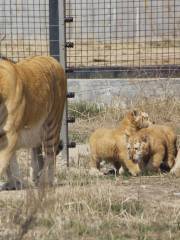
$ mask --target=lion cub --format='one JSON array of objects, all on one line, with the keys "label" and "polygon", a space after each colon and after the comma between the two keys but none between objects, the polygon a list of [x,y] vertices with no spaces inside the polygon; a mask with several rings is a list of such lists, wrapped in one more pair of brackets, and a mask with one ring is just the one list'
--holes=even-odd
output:
[{"label": "lion cub", "polygon": [[126,114],[124,118],[120,123],[119,127],[114,129],[100,128],[93,132],[89,139],[91,155],[91,160],[90,164],[91,170],[96,169],[100,170],[100,162],[104,160],[107,162],[112,163],[118,172],[121,166],[129,171],[132,175],[136,176],[140,171],[139,166],[128,159],[127,154],[126,143],[126,139],[125,132],[128,132],[128,134],[132,134],[142,128],[146,128],[152,124],[147,113],[135,110]]},{"label": "lion cub", "polygon": [[174,161],[176,154],[176,141],[177,137],[172,128],[162,125],[153,125],[148,128],[142,129],[130,137],[127,134],[127,147],[129,159],[133,162],[140,166],[141,170],[147,169],[153,171],[165,170],[166,171],[170,170],[173,166],[175,161]]}]

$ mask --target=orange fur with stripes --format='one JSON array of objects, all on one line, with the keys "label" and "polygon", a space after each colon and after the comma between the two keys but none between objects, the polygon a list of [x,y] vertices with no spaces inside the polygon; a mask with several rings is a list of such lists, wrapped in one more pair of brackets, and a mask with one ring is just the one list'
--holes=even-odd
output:
[{"label": "orange fur with stripes", "polygon": [[142,171],[146,169],[151,171],[170,170],[174,166],[176,153],[177,152],[176,147],[176,143],[177,137],[172,128],[164,125],[153,125],[146,129],[142,129],[133,135],[127,138],[127,146],[129,158],[135,163],[140,166]]},{"label": "orange fur with stripes", "polygon": [[[48,183],[53,183],[55,155],[59,142],[59,134],[61,127],[64,105],[66,97],[66,92],[67,84],[64,71],[60,64],[53,58],[48,56],[38,56],[23,60],[15,64],[13,62],[2,60],[0,63],[0,177],[5,171],[8,176],[8,180],[10,184],[15,184],[16,169],[15,165],[16,159],[15,155],[17,150],[21,148],[32,148],[34,149],[42,145],[45,153],[41,171],[40,178],[44,182],[46,178]],[[33,165],[35,175],[39,174],[36,168],[37,164]]]}]

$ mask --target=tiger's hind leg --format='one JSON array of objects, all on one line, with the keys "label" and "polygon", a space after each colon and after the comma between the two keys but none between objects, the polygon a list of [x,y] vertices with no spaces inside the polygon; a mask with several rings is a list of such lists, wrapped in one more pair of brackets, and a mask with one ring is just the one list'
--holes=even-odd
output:
[{"label": "tiger's hind leg", "polygon": [[[7,174],[7,182],[2,184],[1,183],[0,190],[6,190],[7,187],[7,190],[13,189],[18,185],[16,184],[18,180],[20,175],[18,169],[18,165],[16,159],[15,151],[15,147],[17,140],[17,135],[15,134],[7,134],[9,135],[5,135],[3,139],[0,140],[3,141],[4,147],[4,149],[1,149],[0,154],[0,178],[4,173]],[[11,186],[11,185],[13,186],[8,188],[7,186]]]},{"label": "tiger's hind leg", "polygon": [[36,185],[38,184],[39,178],[44,165],[44,161],[42,151],[42,147],[35,147],[37,148],[33,148],[32,151],[31,166],[32,170],[31,177],[32,180],[35,184]]},{"label": "tiger's hind leg", "polygon": [[43,140],[42,144],[44,153],[44,161],[43,166],[40,177],[39,182],[40,180],[40,184],[45,184],[51,186],[53,185],[54,179],[54,175],[56,163],[56,157],[58,150],[60,138],[60,125],[59,121],[53,122],[52,120],[51,124],[46,124],[44,128],[43,135]]},{"label": "tiger's hind leg", "polygon": [[37,183],[44,186],[52,186],[54,181],[54,176],[56,160],[56,155],[52,146],[52,148],[45,146],[44,145],[44,150],[45,154],[44,155],[44,162],[42,170],[38,173],[41,173],[38,175],[40,175],[38,179]]},{"label": "tiger's hind leg", "polygon": [[22,175],[21,177],[19,166],[17,160],[16,154],[14,154],[10,160],[9,165],[6,171],[7,178],[7,182],[4,184],[3,189],[4,190],[18,190],[24,188],[24,183],[22,179]]}]

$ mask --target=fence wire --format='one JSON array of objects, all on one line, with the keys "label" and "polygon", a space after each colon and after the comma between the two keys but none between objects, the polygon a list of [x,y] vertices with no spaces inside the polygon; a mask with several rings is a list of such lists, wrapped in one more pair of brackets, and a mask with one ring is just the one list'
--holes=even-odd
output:
[{"label": "fence wire", "polygon": [[12,59],[16,61],[22,59],[26,57],[37,55],[45,55],[49,54],[49,0],[1,0],[0,3],[0,52],[1,56],[4,56]]},{"label": "fence wire", "polygon": [[66,15],[74,17],[74,22],[69,25],[66,30],[66,38],[74,43],[74,48],[67,49],[67,66],[84,71],[94,71],[94,69],[121,71],[128,71],[128,69],[146,69],[150,67],[150,69],[169,69],[173,71],[180,67],[180,1],[178,0],[66,0]]},{"label": "fence wire", "polygon": [[[157,73],[165,71],[167,75],[179,76],[180,68],[180,0],[66,0],[66,11],[65,15],[73,17],[74,22],[66,24],[66,40],[74,42],[74,48],[67,48],[67,68],[74,67],[75,73],[71,75],[75,77],[77,71],[93,73],[97,78],[100,71],[105,71],[105,76],[109,76],[113,71],[115,76],[119,76],[118,73],[123,76],[141,76],[146,77],[147,73],[157,70]],[[58,31],[58,19],[57,14],[55,21],[49,22],[52,4],[58,2],[54,0],[0,0],[0,54],[14,60],[18,60],[29,56],[50,54],[52,48],[54,56],[58,58],[59,52],[55,50],[59,48]]]}]

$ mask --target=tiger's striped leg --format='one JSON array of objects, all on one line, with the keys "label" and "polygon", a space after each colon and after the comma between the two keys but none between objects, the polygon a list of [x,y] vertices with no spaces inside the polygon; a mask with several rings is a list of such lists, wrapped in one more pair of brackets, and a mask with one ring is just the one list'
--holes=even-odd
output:
[{"label": "tiger's striped leg", "polygon": [[47,152],[47,148],[46,150],[43,151],[45,151],[44,162],[42,170],[40,173],[39,182],[40,185],[47,186],[45,185],[52,186],[53,184],[54,179],[54,175],[56,160],[55,162],[56,156],[56,155],[53,149],[51,152],[49,148]]},{"label": "tiger's striped leg", "polygon": [[[11,156],[9,156],[9,159],[6,157],[4,155],[2,159],[0,159],[0,176],[3,176],[1,175],[6,174],[7,176],[7,181],[5,182],[1,182],[0,184],[0,188],[1,192],[3,190],[11,190],[17,188],[15,187],[16,185],[13,176],[12,171],[14,170],[13,167],[9,166],[11,165],[13,161],[12,160],[10,164],[10,160]],[[1,154],[2,156],[2,151]]]},{"label": "tiger's striped leg", "polygon": [[42,144],[44,153],[44,164],[40,178],[40,184],[44,184],[45,183],[49,185],[52,185],[54,180],[54,174],[56,162],[56,154],[58,149],[60,137],[60,127],[58,121],[57,123],[53,123],[52,121],[52,124],[47,126],[44,131],[43,138],[44,139]]},{"label": "tiger's striped leg", "polygon": [[42,170],[43,168],[44,162],[42,154],[42,147],[35,147],[37,148],[33,148],[32,151],[31,165],[32,171],[31,177],[34,183],[37,184]]},{"label": "tiger's striped leg", "polygon": [[[1,149],[0,154],[0,177],[5,173],[7,173],[8,181],[9,182],[11,182],[14,178],[12,174],[12,173],[9,174],[9,168],[9,167],[12,163],[16,165],[16,159],[15,162],[13,161],[15,157],[14,158],[15,151],[15,147],[17,139],[17,135],[15,134],[10,133],[8,134],[3,136],[2,140],[1,138],[1,143],[3,143],[4,147]],[[17,171],[17,168],[14,166],[13,165],[10,171],[11,173],[12,171],[15,177],[16,174],[15,171]],[[6,188],[6,184],[0,186],[0,190],[2,190]],[[15,170],[13,169],[14,167],[15,169]]]},{"label": "tiger's striped leg", "polygon": [[15,153],[10,160],[9,165],[6,171],[7,176],[8,180],[4,187],[5,188],[7,189],[5,190],[22,189],[23,187],[22,175],[21,177],[19,166],[17,160],[16,153]]}]

